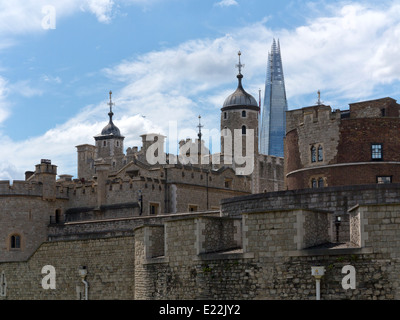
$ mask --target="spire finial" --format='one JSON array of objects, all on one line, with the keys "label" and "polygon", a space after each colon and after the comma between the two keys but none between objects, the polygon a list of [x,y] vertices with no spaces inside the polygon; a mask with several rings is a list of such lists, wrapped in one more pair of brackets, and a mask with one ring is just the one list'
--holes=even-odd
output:
[{"label": "spire finial", "polygon": [[321,105],[322,104],[321,101],[321,93],[319,89],[317,93],[318,94],[318,98],[317,105]]},{"label": "spire finial", "polygon": [[241,65],[240,55],[241,57],[241,52],[240,50],[238,51],[239,63],[235,66],[237,67],[239,71],[239,75],[241,75],[241,69],[246,65],[242,64]]},{"label": "spire finial", "polygon": [[110,117],[110,121],[112,121],[113,112],[112,111],[112,106],[116,104],[112,102],[112,91],[110,90],[109,94],[110,100],[108,104],[110,107],[110,112],[108,114]]},{"label": "spire finial", "polygon": [[197,126],[199,129],[199,131],[198,136],[200,142],[201,140],[202,135],[201,131],[201,127],[202,129],[203,125],[201,125],[201,115],[198,116],[199,120],[199,125]]}]

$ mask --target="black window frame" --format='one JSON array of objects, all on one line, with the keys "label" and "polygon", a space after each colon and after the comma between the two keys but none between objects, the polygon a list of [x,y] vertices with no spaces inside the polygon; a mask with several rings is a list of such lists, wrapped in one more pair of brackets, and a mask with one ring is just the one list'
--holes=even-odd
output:
[{"label": "black window frame", "polygon": [[[376,176],[376,183],[379,184],[388,184],[392,183],[393,179],[393,176],[387,176],[379,175],[381,176]],[[388,182],[379,182],[379,178],[389,178],[390,181]]]}]

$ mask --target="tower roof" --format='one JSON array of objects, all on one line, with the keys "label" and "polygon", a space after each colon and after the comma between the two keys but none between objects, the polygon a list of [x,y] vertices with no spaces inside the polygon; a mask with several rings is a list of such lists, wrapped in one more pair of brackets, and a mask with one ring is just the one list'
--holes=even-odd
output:
[{"label": "tower roof", "polygon": [[112,107],[114,104],[111,99],[112,91],[109,92],[110,97],[110,101],[108,104],[110,107],[110,112],[108,113],[110,120],[109,118],[109,123],[103,128],[100,135],[95,136],[95,139],[101,139],[120,138],[124,138],[121,134],[119,128],[113,123],[112,118],[114,114],[112,111]]},{"label": "tower roof", "polygon": [[243,76],[241,73],[241,68],[245,66],[241,64],[240,59],[241,52],[239,50],[238,54],[239,58],[239,64],[237,65],[239,72],[237,76],[238,80],[238,86],[236,90],[230,95],[225,99],[222,109],[229,108],[246,108],[250,107],[251,109],[255,108],[259,109],[258,103],[254,97],[245,91],[242,85],[242,80]]}]

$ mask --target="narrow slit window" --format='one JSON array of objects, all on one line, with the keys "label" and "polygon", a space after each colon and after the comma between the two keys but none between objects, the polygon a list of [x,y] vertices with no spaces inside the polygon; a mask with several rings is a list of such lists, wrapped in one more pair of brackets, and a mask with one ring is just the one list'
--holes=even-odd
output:
[{"label": "narrow slit window", "polygon": [[314,162],[312,163],[316,162],[316,150],[315,146],[312,146],[311,151],[311,162]]},{"label": "narrow slit window", "polygon": [[323,161],[323,150],[322,146],[319,146],[318,149],[318,161],[321,162]]}]

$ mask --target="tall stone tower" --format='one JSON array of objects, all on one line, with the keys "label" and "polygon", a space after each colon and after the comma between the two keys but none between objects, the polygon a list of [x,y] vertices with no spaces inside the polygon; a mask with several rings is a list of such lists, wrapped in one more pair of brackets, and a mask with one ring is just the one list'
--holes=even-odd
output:
[{"label": "tall stone tower", "polygon": [[112,111],[112,107],[114,104],[111,97],[112,93],[111,91],[109,92],[110,98],[110,102],[108,103],[110,107],[109,118],[109,122],[103,129],[100,134],[94,137],[95,141],[95,159],[104,159],[109,162],[111,166],[111,171],[113,167],[119,167],[120,163],[124,155],[123,150],[123,146],[124,136],[122,136],[118,127],[113,123],[112,118],[114,114]]},{"label": "tall stone tower", "polygon": [[[238,52],[239,60],[239,64],[236,65],[239,70],[237,77],[238,81],[238,87],[232,94],[225,99],[221,112],[221,152],[222,156],[226,156],[225,160],[231,155],[240,154],[240,156],[245,156],[251,154],[255,160],[258,154],[258,117],[260,108],[255,98],[244,90],[242,83],[243,76],[241,72],[243,65],[240,60],[241,52]],[[254,143],[251,150],[247,150],[246,141],[248,137],[249,139],[252,134]],[[232,159],[233,168],[238,164]],[[241,148],[239,143],[238,137],[241,141]],[[235,150],[235,146],[242,150]]]},{"label": "tall stone tower", "polygon": [[282,63],[279,40],[277,44],[274,38],[271,51],[268,55],[267,77],[265,87],[265,92],[262,116],[260,128],[260,142],[259,149],[261,154],[272,155],[282,157],[284,156],[284,141],[286,125],[286,119],[287,103],[284,78]]}]

